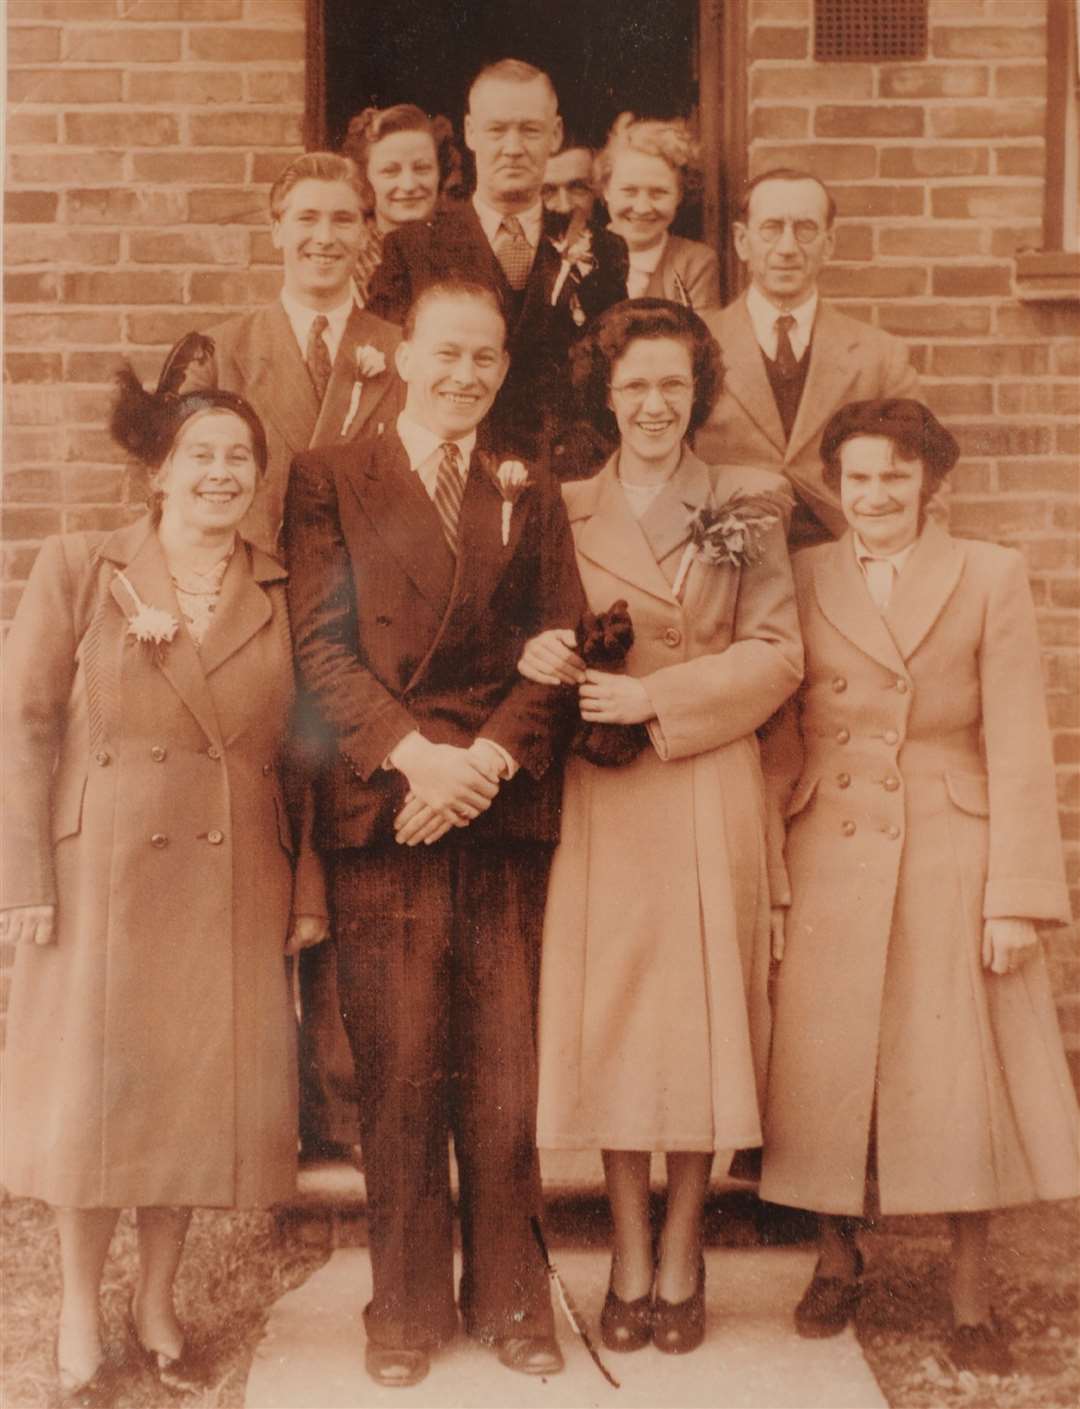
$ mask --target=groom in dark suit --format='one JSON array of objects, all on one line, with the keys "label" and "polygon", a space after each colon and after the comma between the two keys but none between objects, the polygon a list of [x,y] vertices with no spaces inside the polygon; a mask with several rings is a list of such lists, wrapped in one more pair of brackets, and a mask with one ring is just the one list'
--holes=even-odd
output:
[{"label": "groom in dark suit", "polygon": [[441,205],[430,222],[416,222],[391,233],[384,242],[382,263],[372,279],[368,301],[371,312],[399,324],[418,293],[434,281],[453,275],[485,284],[499,293],[507,320],[510,371],[496,401],[492,419],[501,443],[529,457],[555,450],[571,414],[567,368],[569,348],[590,318],[626,297],[628,254],[622,238],[577,216],[545,210],[540,196],[547,162],[562,138],[562,122],[552,81],[543,71],[516,60],[503,60],[482,70],[471,86],[464,138],[475,156],[477,189],[469,202]]},{"label": "groom in dark suit", "polygon": [[404,411],[382,436],[299,456],[291,469],[285,522],[290,604],[299,674],[335,744],[335,761],[319,783],[315,838],[327,861],[343,1015],[357,1066],[374,1294],[365,1312],[367,1369],[384,1386],[414,1384],[427,1373],[430,1352],[456,1331],[448,1154],[451,1131],[459,1174],[462,1251],[461,1311],[468,1334],[495,1347],[503,1364],[527,1374],[550,1374],[561,1368],[543,1262],[529,1227],[541,1199],[534,1135],[536,976],[548,862],[558,834],[559,754],[575,701],[561,690],[529,684],[515,670],[525,640],[543,628],[577,620],[583,604],[570,533],[557,485],[543,467],[506,458],[495,433],[478,446],[477,433],[506,374],[505,325],[496,297],[483,286],[456,281],[429,286],[408,316],[395,362],[407,388]]}]

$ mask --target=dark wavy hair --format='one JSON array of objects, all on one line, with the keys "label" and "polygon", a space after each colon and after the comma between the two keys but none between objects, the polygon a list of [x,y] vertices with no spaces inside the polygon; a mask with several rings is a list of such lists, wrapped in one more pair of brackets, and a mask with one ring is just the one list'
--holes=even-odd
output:
[{"label": "dark wavy hair", "polygon": [[924,470],[921,498],[928,499],[957,463],[961,451],[958,442],[925,405],[912,399],[888,398],[849,403],[838,410],[830,419],[823,432],[820,451],[823,463],[823,481],[835,493],[839,494],[841,477],[840,452],[844,443],[856,436],[876,436],[890,439],[901,459],[920,460]]},{"label": "dark wavy hair", "polygon": [[622,301],[604,311],[571,350],[571,378],[584,417],[608,435],[616,434],[615,418],[608,404],[613,369],[633,342],[642,339],[671,338],[684,344],[690,352],[694,393],[687,433],[693,434],[709,416],[720,395],[723,383],[723,365],[720,347],[700,317],[686,306],[652,297]]},{"label": "dark wavy hair", "polygon": [[366,215],[371,216],[375,208],[375,195],[366,173],[372,149],[381,139],[397,133],[414,131],[428,134],[433,143],[438,171],[438,192],[445,188],[451,176],[460,166],[460,154],[454,145],[452,124],[443,116],[431,118],[415,104],[402,103],[384,109],[368,108],[350,118],[346,137],[342,144],[342,154],[356,163],[363,193],[362,205]]}]

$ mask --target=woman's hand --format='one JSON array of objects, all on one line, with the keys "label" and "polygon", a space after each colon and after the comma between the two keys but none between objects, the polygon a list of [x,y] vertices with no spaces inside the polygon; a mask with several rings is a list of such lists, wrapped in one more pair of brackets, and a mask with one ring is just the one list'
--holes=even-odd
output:
[{"label": "woman's hand", "polygon": [[50,905],[15,907],[0,914],[0,936],[15,943],[34,943],[41,946],[55,943],[55,920],[56,906]]},{"label": "woman's hand", "polygon": [[784,958],[786,936],[785,932],[786,916],[786,908],[774,907],[770,913],[771,958],[778,963]]},{"label": "woman's hand", "polygon": [[524,677],[536,683],[551,685],[567,684],[576,685],[584,683],[586,676],[586,664],[576,653],[576,634],[571,628],[558,628],[545,631],[527,642],[517,668]]},{"label": "woman's hand", "polygon": [[1034,953],[1038,945],[1038,935],[1033,921],[1019,918],[995,918],[984,921],[982,949],[982,961],[985,968],[997,974],[1005,974],[1017,971]]},{"label": "woman's hand", "polygon": [[629,725],[646,722],[656,716],[644,684],[635,677],[619,674],[614,674],[588,669],[585,673],[585,682],[579,687],[579,706],[582,719],[587,722]]},{"label": "woman's hand", "polygon": [[327,917],[314,915],[296,915],[293,920],[285,949],[287,955],[296,955],[302,950],[323,942],[329,937],[330,929]]}]

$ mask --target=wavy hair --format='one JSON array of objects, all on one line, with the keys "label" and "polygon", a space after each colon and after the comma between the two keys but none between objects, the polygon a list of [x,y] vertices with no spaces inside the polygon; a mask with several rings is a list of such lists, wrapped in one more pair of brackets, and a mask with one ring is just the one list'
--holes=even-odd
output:
[{"label": "wavy hair", "polygon": [[682,196],[695,193],[701,186],[701,147],[685,119],[660,120],[636,118],[632,112],[624,112],[617,118],[610,131],[606,144],[596,159],[596,171],[602,186],[608,183],[618,156],[623,153],[632,152],[659,158],[672,170],[678,180]]}]

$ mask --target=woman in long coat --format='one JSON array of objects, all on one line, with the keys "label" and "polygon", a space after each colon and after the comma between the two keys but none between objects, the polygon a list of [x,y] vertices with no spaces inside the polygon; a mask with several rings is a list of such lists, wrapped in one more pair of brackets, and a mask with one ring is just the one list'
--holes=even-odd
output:
[{"label": "woman in long coat", "polygon": [[861,1266],[850,1218],[867,1212],[868,1163],[876,1173],[876,1203],[884,1214],[950,1213],[953,1225],[954,1360],[963,1367],[1002,1370],[1008,1361],[1003,1332],[991,1318],[985,1264],[988,1210],[1078,1193],[1077,1110],[1034,923],[1069,920],[1036,625],[1022,557],[1014,549],[956,539],[923,518],[923,504],[957,458],[956,442],[918,402],[895,401],[854,403],[836,414],[822,438],[827,481],[839,490],[850,532],[842,539],[795,556],[795,575],[808,671],[790,718],[771,733],[766,768],[786,806],[789,897],[776,996],[761,1194],[765,1199],[826,1212],[821,1261],[795,1318],[803,1335],[828,1335],[843,1328],[857,1304]]},{"label": "woman in long coat", "polygon": [[204,1377],[174,1318],[172,1284],[192,1206],[269,1205],[294,1189],[296,1153],[295,1069],[285,952],[294,910],[293,945],[316,940],[325,930],[321,877],[311,862],[294,899],[296,832],[285,806],[280,767],[293,701],[293,670],[281,565],[235,535],[267,457],[262,427],[248,404],[230,393],[149,397],[128,377],[113,424],[119,439],[149,465],[162,508],[113,533],[75,533],[45,541],[7,639],[5,679],[4,922],[19,943],[7,1026],[3,1181],[10,1193],[43,1199],[56,1208],[64,1286],[57,1359],[65,1403],[108,1403],[114,1366],[99,1342],[97,1293],[118,1209],[136,1206],[141,1267],[131,1309],[139,1340],[164,1384],[193,1389]]},{"label": "woman in long coat", "polygon": [[[605,613],[617,598],[627,602],[635,636],[622,675],[588,670],[568,652],[574,633],[547,633],[529,646],[522,668],[543,681],[580,679],[581,715],[587,723],[646,726],[645,745],[632,761],[612,768],[571,756],[565,778],[561,839],[554,858],[544,930],[539,1029],[539,1146],[602,1150],[616,1232],[611,1285],[600,1324],[606,1345],[625,1351],[653,1341],[661,1351],[691,1351],[704,1334],[700,1215],[714,1151],[761,1144],[759,1106],[768,1048],[769,899],[763,785],[754,730],[799,684],[802,656],[782,521],[788,506],[778,477],[748,468],[706,467],[683,444],[719,392],[719,350],[696,315],[674,304],[645,299],[618,305],[599,320],[579,355],[576,374],[595,410],[613,407],[621,447],[595,478],[563,486],[582,580],[591,610]],[[667,1152],[668,1202],[656,1273],[648,1216],[649,1151]],[[708,545],[694,538],[694,522],[715,524]]]}]

